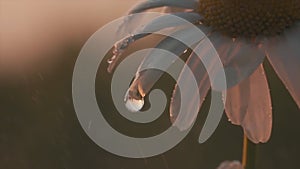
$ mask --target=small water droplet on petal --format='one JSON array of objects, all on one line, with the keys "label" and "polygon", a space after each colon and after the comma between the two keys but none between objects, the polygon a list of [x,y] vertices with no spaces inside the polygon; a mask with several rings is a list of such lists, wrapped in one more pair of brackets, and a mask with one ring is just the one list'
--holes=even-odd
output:
[{"label": "small water droplet on petal", "polygon": [[113,56],[109,59],[106,61],[109,63],[108,72],[110,72],[111,73],[115,66],[117,61],[119,60],[119,58],[122,54],[127,48],[130,44],[134,42],[134,40],[133,35],[129,35],[129,36],[123,39],[122,39],[114,44],[114,48],[112,52],[113,54]]},{"label": "small water droplet on petal", "polygon": [[144,101],[143,99],[139,100],[131,98],[129,99],[127,99],[127,101],[125,103],[127,109],[132,112],[136,112],[140,111],[143,107],[144,105]]},{"label": "small water droplet on petal", "polygon": [[132,98],[129,94],[129,92],[127,92],[124,100],[125,101],[125,105],[128,110],[132,112],[137,112],[141,110],[143,108],[144,104],[144,99],[143,97],[139,99],[137,99],[133,97]]},{"label": "small water droplet on petal", "polygon": [[109,63],[110,64],[116,59],[116,55],[114,55],[106,61]]}]

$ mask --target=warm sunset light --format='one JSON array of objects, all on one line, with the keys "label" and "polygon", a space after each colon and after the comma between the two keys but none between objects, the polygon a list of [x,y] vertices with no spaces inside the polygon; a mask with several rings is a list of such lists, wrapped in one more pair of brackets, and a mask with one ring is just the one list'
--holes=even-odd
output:
[{"label": "warm sunset light", "polygon": [[300,0],[105,0],[0,0],[0,169],[298,169],[300,146],[300,75]]}]

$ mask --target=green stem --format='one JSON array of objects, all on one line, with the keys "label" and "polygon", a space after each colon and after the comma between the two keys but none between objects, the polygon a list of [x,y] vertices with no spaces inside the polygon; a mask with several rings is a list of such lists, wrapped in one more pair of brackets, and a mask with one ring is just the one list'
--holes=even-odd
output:
[{"label": "green stem", "polygon": [[255,169],[255,151],[256,147],[254,143],[253,143],[247,139],[246,135],[244,135],[243,142],[243,150],[242,161],[242,165],[244,168],[245,169]]}]

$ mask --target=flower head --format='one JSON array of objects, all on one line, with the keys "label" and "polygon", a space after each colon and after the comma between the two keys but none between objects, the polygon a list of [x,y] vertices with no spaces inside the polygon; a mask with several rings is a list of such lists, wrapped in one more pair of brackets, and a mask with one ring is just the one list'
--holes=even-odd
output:
[{"label": "flower head", "polygon": [[[150,0],[139,3],[128,14],[144,12],[146,10],[159,7],[178,8],[182,8],[182,12],[171,13],[174,15],[180,17],[193,23],[206,34],[218,53],[223,64],[226,75],[228,88],[225,92],[227,93],[227,99],[225,105],[225,111],[230,121],[234,124],[242,126],[249,139],[255,143],[262,142],[266,142],[270,139],[272,124],[272,110],[270,94],[267,80],[262,63],[267,58],[280,78],[283,82],[299,107],[300,107],[300,78],[296,76],[300,69],[300,0],[254,0],[252,1],[244,0]],[[148,70],[139,73],[131,85],[128,93],[132,93],[129,98],[141,98],[145,96],[156,81],[164,73],[156,70]],[[193,52],[185,62],[193,70],[199,85],[200,101],[202,103],[210,88],[210,82],[205,69],[199,58]],[[154,19],[148,23],[142,28],[156,31],[166,28],[179,28],[174,34],[185,32],[184,36],[193,36],[183,27],[183,23],[170,20],[166,17],[162,16]],[[129,35],[129,36],[115,44],[114,56],[110,61],[109,71],[112,71],[125,49],[133,42],[150,34]],[[168,50],[179,56],[186,51],[188,47],[170,38],[166,37],[156,47]],[[180,103],[179,88],[175,87],[170,108],[170,117],[172,121],[177,118]],[[157,64],[156,59],[150,54],[142,64],[149,63]],[[180,76],[179,80],[188,86],[190,77]],[[185,119],[187,123],[195,118],[191,115],[187,115]],[[125,27],[131,22],[127,20],[121,28]],[[204,45],[199,38],[198,46]]]},{"label": "flower head", "polygon": [[300,19],[300,1],[296,0],[254,0],[250,1],[246,0],[199,0],[199,12],[203,17],[203,23],[208,26],[210,26],[214,29],[218,31],[222,32],[230,36],[237,37],[245,36],[248,37],[267,36],[271,36],[278,35],[285,31],[285,29],[293,25],[296,21]]}]

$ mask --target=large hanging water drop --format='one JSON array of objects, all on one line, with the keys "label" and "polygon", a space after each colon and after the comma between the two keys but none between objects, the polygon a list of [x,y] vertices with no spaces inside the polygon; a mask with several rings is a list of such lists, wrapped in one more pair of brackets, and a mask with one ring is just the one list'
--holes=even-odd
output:
[{"label": "large hanging water drop", "polygon": [[125,100],[124,98],[126,108],[130,111],[133,112],[137,112],[141,110],[143,108],[144,104],[144,98],[142,97],[133,97],[130,91],[128,90],[125,96]]}]

